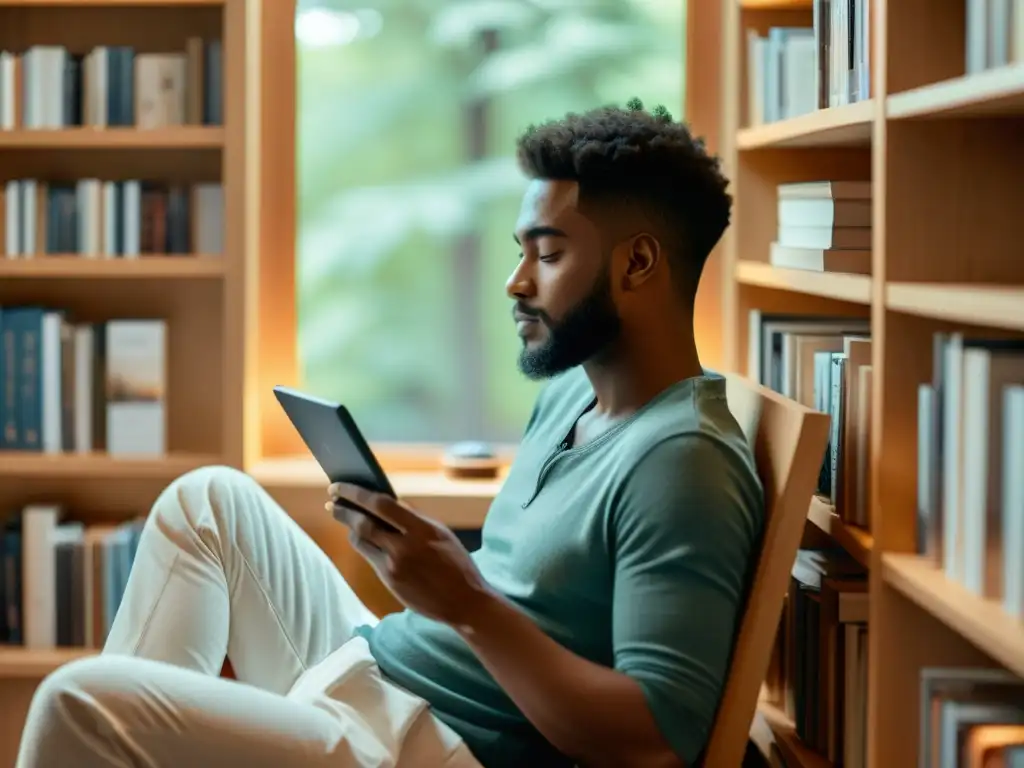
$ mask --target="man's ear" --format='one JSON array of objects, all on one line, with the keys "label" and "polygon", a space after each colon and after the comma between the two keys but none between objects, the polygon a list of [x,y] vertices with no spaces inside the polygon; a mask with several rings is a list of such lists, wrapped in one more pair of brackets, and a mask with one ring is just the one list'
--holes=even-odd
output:
[{"label": "man's ear", "polygon": [[646,232],[635,235],[623,244],[624,255],[626,260],[626,267],[623,274],[623,290],[634,290],[652,277],[662,257],[660,244],[656,238]]}]

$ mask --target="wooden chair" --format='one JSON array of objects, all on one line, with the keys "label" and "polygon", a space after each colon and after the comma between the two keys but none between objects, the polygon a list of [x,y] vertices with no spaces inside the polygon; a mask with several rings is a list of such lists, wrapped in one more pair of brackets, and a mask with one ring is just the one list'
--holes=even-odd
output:
[{"label": "wooden chair", "polygon": [[727,393],[730,409],[742,428],[753,450],[759,474],[764,486],[766,506],[766,523],[756,569],[749,589],[726,684],[702,763],[707,768],[740,768],[744,757],[761,687],[766,675],[792,568],[802,537],[812,494],[816,487],[822,459],[827,443],[830,419],[828,415],[808,408],[739,376],[727,375]]}]

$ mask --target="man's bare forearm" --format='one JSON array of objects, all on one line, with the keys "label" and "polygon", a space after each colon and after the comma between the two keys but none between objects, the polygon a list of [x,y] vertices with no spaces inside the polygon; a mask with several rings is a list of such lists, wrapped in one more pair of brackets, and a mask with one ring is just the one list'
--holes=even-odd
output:
[{"label": "man's bare forearm", "polygon": [[484,595],[464,623],[456,627],[483,664],[525,715],[555,748],[585,766],[624,766],[641,765],[657,768],[683,765],[672,752],[656,724],[639,685],[626,675],[579,657],[550,638],[520,611],[496,595]]}]

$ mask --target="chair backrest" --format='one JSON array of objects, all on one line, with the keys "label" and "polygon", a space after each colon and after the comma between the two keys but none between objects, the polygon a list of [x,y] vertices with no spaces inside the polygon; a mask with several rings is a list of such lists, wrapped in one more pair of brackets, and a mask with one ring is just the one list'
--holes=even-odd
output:
[{"label": "chair backrest", "polygon": [[727,375],[727,394],[730,409],[742,428],[752,448],[765,494],[766,518],[761,550],[748,592],[726,684],[702,763],[709,768],[738,768],[743,758],[761,687],[767,671],[793,564],[800,544],[812,495],[815,490],[828,437],[829,415],[813,410],[742,377]]}]

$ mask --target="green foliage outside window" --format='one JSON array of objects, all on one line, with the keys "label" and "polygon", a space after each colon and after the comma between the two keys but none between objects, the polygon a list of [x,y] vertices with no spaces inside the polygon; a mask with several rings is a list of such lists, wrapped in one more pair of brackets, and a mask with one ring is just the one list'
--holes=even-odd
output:
[{"label": "green foliage outside window", "polygon": [[411,443],[477,439],[514,442],[520,436],[538,387],[518,374],[515,363],[519,347],[503,286],[519,256],[511,235],[525,181],[514,163],[514,139],[528,124],[637,96],[647,105],[664,104],[677,117],[683,113],[684,0],[300,0],[296,24],[298,59],[298,260],[299,356],[303,387],[347,404],[371,440]]}]

